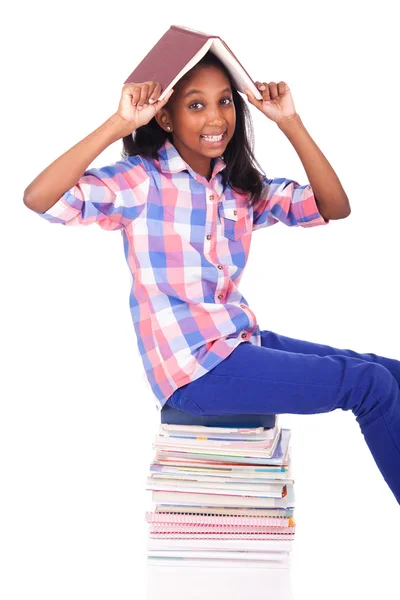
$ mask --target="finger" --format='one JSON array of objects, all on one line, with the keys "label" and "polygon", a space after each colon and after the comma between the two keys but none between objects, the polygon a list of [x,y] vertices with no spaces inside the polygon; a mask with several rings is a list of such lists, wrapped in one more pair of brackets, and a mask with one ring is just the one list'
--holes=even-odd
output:
[{"label": "finger", "polygon": [[263,93],[263,99],[265,102],[269,102],[270,100],[270,94],[268,84],[265,82],[263,82],[264,88],[265,86],[265,90]]},{"label": "finger", "polygon": [[269,88],[270,98],[273,99],[277,98],[278,97],[278,93],[277,84],[274,82],[270,82],[269,84]]},{"label": "finger", "polygon": [[161,91],[161,85],[159,82],[155,82],[154,88],[151,94],[150,95],[149,102],[150,104],[154,104],[158,99],[160,95]]},{"label": "finger", "polygon": [[173,87],[166,95],[162,100],[157,100],[159,101],[155,102],[153,106],[155,107],[157,113],[165,104],[166,104],[174,91]]},{"label": "finger", "polygon": [[132,85],[127,86],[126,90],[131,96],[131,102],[134,107],[137,103],[140,97],[140,87],[134,84],[130,84]]},{"label": "finger", "polygon": [[278,91],[280,95],[282,95],[287,91],[288,87],[284,81],[282,81],[278,83]]},{"label": "finger", "polygon": [[148,90],[147,97],[145,101],[148,105],[150,103],[149,101],[154,91],[154,90],[156,83],[152,81],[148,83]]},{"label": "finger", "polygon": [[146,102],[148,93],[148,85],[146,84],[142,84],[141,86],[140,97],[137,106],[138,110],[142,110],[143,107]]},{"label": "finger", "polygon": [[174,91],[173,87],[160,102],[159,102],[161,107],[162,106],[167,103],[169,99]]},{"label": "finger", "polygon": [[255,96],[249,88],[244,88],[244,90],[247,95],[248,99],[251,104],[255,104],[256,100]]}]

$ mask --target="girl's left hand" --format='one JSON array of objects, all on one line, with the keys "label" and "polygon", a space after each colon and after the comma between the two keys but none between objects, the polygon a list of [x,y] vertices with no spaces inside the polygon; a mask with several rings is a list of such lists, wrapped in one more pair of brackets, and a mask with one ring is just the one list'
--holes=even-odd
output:
[{"label": "girl's left hand", "polygon": [[291,118],[296,115],[296,111],[290,89],[286,83],[282,81],[277,84],[274,81],[269,83],[256,81],[255,84],[264,98],[260,100],[256,99],[251,91],[247,87],[245,90],[249,102],[257,108],[270,119],[277,123],[283,119]]}]

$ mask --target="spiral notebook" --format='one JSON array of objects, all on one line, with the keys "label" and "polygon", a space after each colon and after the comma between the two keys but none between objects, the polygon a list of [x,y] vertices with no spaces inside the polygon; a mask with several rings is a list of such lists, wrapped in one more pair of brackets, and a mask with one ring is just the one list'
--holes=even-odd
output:
[{"label": "spiral notebook", "polygon": [[257,517],[275,517],[279,518],[284,517],[293,517],[294,513],[293,508],[262,508],[250,507],[237,509],[227,506],[213,507],[205,505],[199,506],[180,506],[165,504],[159,504],[155,506],[155,514],[166,513],[174,515],[184,513],[185,515],[192,514],[198,516],[213,516],[238,517],[248,516],[252,518]]},{"label": "spiral notebook", "polygon": [[277,517],[269,517],[265,516],[261,517],[253,516],[235,516],[213,515],[178,513],[146,512],[145,518],[148,523],[153,524],[163,524],[196,525],[203,525],[247,527],[287,527],[291,528],[295,526],[295,521],[293,517],[287,517],[283,516]]},{"label": "spiral notebook", "polygon": [[229,538],[238,537],[246,537],[253,536],[257,539],[272,535],[274,536],[281,535],[285,535],[289,537],[294,536],[295,532],[295,527],[257,527],[251,526],[245,527],[213,526],[191,525],[187,526],[181,525],[167,525],[158,524],[150,526],[149,530],[151,535],[155,534],[159,534],[165,537],[175,536],[188,537],[196,537],[199,535],[212,535],[225,536]]}]

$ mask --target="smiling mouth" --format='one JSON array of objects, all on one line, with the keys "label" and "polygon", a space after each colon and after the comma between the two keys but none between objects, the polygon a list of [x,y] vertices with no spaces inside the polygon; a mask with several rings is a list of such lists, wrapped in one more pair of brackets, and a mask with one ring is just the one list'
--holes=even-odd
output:
[{"label": "smiling mouth", "polygon": [[222,135],[218,136],[205,136],[201,135],[200,138],[202,141],[208,145],[214,146],[219,145],[224,142],[227,132],[225,131]]}]

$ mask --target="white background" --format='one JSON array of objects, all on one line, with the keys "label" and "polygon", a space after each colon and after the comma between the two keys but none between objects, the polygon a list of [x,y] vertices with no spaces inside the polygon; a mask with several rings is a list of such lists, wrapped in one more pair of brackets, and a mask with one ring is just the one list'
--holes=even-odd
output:
[{"label": "white background", "polygon": [[[119,232],[106,232],[97,227],[67,228],[44,221],[22,204],[24,188],[49,164],[100,125],[116,110],[124,80],[171,24],[179,24],[222,36],[254,79],[288,83],[302,121],[333,167],[351,201],[351,217],[312,229],[285,227],[282,223],[255,233],[241,288],[263,329],[334,346],[400,358],[398,306],[399,136],[398,22],[395,16],[396,2],[324,2],[244,3],[239,17],[232,2],[91,2],[83,0],[62,5],[40,0],[9,7],[2,38],[2,211],[1,260],[3,284],[1,318],[2,359],[0,433],[0,553],[0,595],[3,600],[42,599],[142,599],[143,570],[147,528],[143,513],[153,505],[145,484],[159,420],[154,399],[145,380],[128,304],[130,280]],[[291,429],[297,496],[297,527],[292,576],[295,600],[397,597],[400,529],[397,504],[375,464],[352,413],[337,411],[326,415],[282,416],[282,423]],[[291,144],[275,124],[249,105],[254,124],[256,156],[269,177],[282,176],[306,183],[308,178]],[[91,164],[102,167],[119,159],[123,141],[115,142]]]}]

